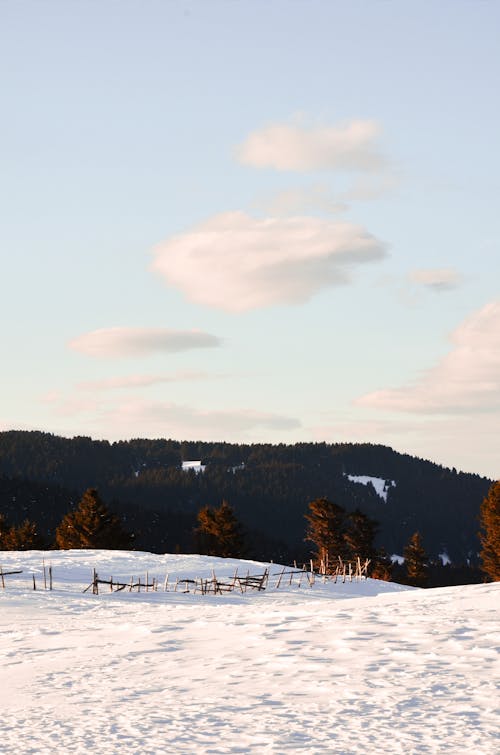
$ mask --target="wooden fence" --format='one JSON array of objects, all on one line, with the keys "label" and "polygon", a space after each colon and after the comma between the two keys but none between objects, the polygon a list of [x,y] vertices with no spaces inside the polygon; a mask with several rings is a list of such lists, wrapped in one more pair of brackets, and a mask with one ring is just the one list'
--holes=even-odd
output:
[{"label": "wooden fence", "polygon": [[[319,571],[315,571],[313,560],[299,568],[295,561],[293,567],[283,566],[280,572],[271,573],[270,568],[266,568],[263,573],[251,574],[249,570],[244,574],[239,574],[237,568],[232,577],[218,578],[213,570],[210,578],[204,577],[176,577],[174,581],[168,573],[162,581],[146,572],[144,579],[132,576],[128,582],[114,579],[101,579],[94,567],[90,584],[82,592],[91,590],[93,594],[99,594],[99,586],[105,586],[112,592],[126,591],[130,592],[153,591],[176,592],[220,595],[233,592],[245,593],[249,591],[263,591],[267,589],[279,589],[283,586],[300,588],[303,584],[312,587],[317,579],[336,582],[357,581],[367,578],[370,560],[366,558],[363,562],[358,558],[353,562],[344,562],[339,558],[333,569],[326,560],[320,560]],[[52,565],[47,566],[43,560],[42,570],[43,576],[43,589],[53,590]],[[22,574],[23,570],[4,571],[0,565],[0,584],[3,590],[6,586],[5,577],[17,574]],[[30,580],[34,590],[39,589],[34,571]]]},{"label": "wooden fence", "polygon": [[91,590],[93,594],[99,594],[99,587],[103,586],[111,592],[127,591],[129,592],[154,591],[191,593],[220,595],[233,592],[245,593],[249,591],[263,591],[267,589],[279,589],[283,586],[300,588],[304,584],[312,587],[317,579],[336,582],[357,581],[367,578],[367,572],[370,562],[367,558],[363,563],[358,557],[357,562],[340,562],[329,573],[320,569],[319,573],[315,572],[313,561],[299,569],[295,561],[293,567],[283,566],[280,572],[271,573],[269,568],[258,574],[239,574],[237,568],[232,577],[219,578],[212,569],[211,577],[178,577],[174,579],[167,573],[163,581],[146,573],[145,578],[131,576],[130,580],[126,582],[112,578],[101,579],[94,568],[91,582],[83,591],[84,593]]},{"label": "wooden fence", "polygon": [[[44,590],[53,590],[53,581],[52,566],[50,565],[47,567],[44,560],[42,567]],[[0,584],[3,590],[6,586],[5,577],[17,574],[22,574],[23,570],[4,571],[2,566],[0,566]],[[37,585],[35,573],[32,572],[30,581],[34,590],[37,591]]]}]

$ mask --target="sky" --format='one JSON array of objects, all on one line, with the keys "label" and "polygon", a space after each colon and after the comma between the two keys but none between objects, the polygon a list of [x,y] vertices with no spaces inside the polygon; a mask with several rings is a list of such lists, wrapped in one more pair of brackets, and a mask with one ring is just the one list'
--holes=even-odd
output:
[{"label": "sky", "polygon": [[0,0],[0,213],[2,389],[0,403],[0,429],[30,429],[113,440],[142,437],[241,442],[370,442],[495,479],[500,476],[500,317],[499,142],[500,4],[493,1],[414,2],[315,0],[38,1]]}]

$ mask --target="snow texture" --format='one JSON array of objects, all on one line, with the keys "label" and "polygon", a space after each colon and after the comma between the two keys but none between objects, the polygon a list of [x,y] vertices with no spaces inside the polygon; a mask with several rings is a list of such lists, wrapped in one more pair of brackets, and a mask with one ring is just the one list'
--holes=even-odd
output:
[{"label": "snow texture", "polygon": [[392,480],[387,481],[386,479],[371,476],[361,475],[346,475],[349,481],[365,485],[372,484],[378,496],[387,502],[387,498],[389,489],[396,486],[396,482]]},{"label": "snow texture", "polygon": [[206,468],[206,466],[202,464],[201,460],[197,460],[193,461],[182,461],[182,471],[193,471],[197,474],[204,472]]},{"label": "snow texture", "polygon": [[[3,570],[24,569],[22,574],[5,577],[5,589],[0,589],[0,701],[2,713],[1,752],[14,755],[72,753],[82,754],[245,753],[370,755],[376,753],[466,753],[492,755],[500,750],[496,686],[498,674],[500,584],[418,590],[373,580],[351,583],[273,586],[264,592],[218,596],[173,592],[82,593],[96,567],[101,578],[127,579],[148,573],[163,581],[166,574],[191,577],[232,574],[237,565],[240,574],[263,572],[264,564],[201,557],[103,551],[34,552],[1,554]],[[43,591],[42,558],[53,563],[54,591]],[[32,572],[37,576],[37,592],[32,590]],[[281,569],[271,564],[272,575]]]}]

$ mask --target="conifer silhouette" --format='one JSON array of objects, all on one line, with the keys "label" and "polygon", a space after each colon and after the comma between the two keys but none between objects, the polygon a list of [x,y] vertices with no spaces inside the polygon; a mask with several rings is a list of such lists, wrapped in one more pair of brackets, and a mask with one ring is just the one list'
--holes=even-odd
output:
[{"label": "conifer silhouette", "polygon": [[237,519],[231,506],[224,500],[218,508],[213,508],[206,506],[199,510],[197,517],[198,523],[195,533],[198,546],[201,553],[223,557],[241,557],[243,548],[243,536],[241,526]]},{"label": "conifer silhouette", "polygon": [[63,549],[118,549],[130,547],[131,537],[124,530],[119,517],[111,513],[100,498],[96,489],[89,488],[84,494],[76,510],[67,514],[56,529],[55,541],[58,548]]},{"label": "conifer silhouette", "polygon": [[403,554],[405,560],[406,580],[407,584],[422,587],[426,584],[428,577],[427,566],[428,568],[428,557],[423,547],[421,537],[419,532],[415,532],[411,537],[404,549]]},{"label": "conifer silhouette", "polygon": [[315,551],[314,556],[319,566],[322,561],[326,569],[327,562],[331,567],[338,563],[338,558],[346,559],[350,553],[345,540],[345,535],[347,527],[347,518],[345,510],[340,506],[323,497],[310,501],[308,512],[305,516],[308,523],[305,539],[315,544]]},{"label": "conifer silhouette", "polygon": [[480,510],[480,517],[481,529],[479,535],[482,548],[480,555],[483,571],[491,581],[500,581],[500,480],[491,485],[487,495],[482,502]]}]

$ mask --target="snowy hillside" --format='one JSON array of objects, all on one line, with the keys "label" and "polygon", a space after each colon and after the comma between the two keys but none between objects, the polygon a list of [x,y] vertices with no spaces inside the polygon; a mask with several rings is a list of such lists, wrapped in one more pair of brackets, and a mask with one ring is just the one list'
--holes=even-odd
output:
[{"label": "snowy hillside", "polygon": [[386,503],[388,494],[390,488],[396,488],[396,483],[393,479],[388,481],[382,478],[364,475],[346,475],[347,479],[352,482],[365,485],[372,484],[378,496]]},{"label": "snowy hillside", "polygon": [[[313,583],[293,575],[277,584],[282,567],[214,558],[103,551],[1,553],[2,571],[24,571],[4,577],[5,588],[0,587],[0,701],[2,713],[2,753],[308,753],[473,753],[477,755],[498,753],[500,722],[495,712],[495,685],[498,681],[500,585],[479,585],[423,591],[370,580],[357,583]],[[268,567],[272,576],[264,592],[233,592],[224,596],[173,592],[176,578],[230,577],[234,572],[260,574]],[[159,590],[154,592],[103,589],[99,595],[81,592],[90,584],[94,567],[101,578],[124,582],[158,578]],[[42,557],[52,564],[54,590],[44,590]],[[165,574],[169,573],[168,592],[164,592]],[[38,590],[33,591],[33,572]]]}]

